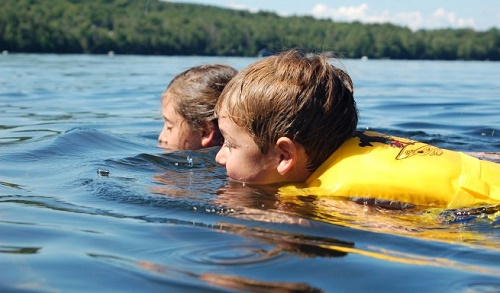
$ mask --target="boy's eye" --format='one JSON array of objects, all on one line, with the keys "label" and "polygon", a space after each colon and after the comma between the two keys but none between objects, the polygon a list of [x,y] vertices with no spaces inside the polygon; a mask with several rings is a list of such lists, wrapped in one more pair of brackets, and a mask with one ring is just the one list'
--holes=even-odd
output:
[{"label": "boy's eye", "polygon": [[233,145],[226,140],[225,142],[224,140],[223,147],[226,147],[230,149],[234,147]]}]

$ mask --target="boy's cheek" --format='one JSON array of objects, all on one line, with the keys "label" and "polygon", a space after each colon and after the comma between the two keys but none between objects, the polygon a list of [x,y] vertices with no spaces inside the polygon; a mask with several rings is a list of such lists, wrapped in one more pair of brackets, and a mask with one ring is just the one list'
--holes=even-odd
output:
[{"label": "boy's cheek", "polygon": [[235,166],[230,162],[226,162],[225,166],[226,170],[228,176],[233,179],[237,179],[238,176],[239,178],[238,174],[244,173],[244,171],[241,167]]}]

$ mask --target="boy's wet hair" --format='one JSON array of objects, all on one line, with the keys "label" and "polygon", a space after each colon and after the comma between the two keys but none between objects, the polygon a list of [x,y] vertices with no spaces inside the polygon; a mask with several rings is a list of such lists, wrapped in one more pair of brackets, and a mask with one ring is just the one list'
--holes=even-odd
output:
[{"label": "boy's wet hair", "polygon": [[208,121],[212,121],[216,122],[214,107],[222,91],[231,78],[236,75],[237,70],[230,66],[222,64],[207,64],[193,67],[192,67],[180,73],[173,78],[162,95],[163,100],[167,94],[172,99],[175,111],[188,121],[190,125],[193,129],[199,129]]},{"label": "boy's wet hair", "polygon": [[312,171],[318,167],[349,138],[353,136],[356,130],[358,119],[358,114],[353,94],[353,83],[348,74],[330,63],[326,56],[319,54],[305,54],[297,50],[290,50],[274,56],[267,57],[250,65],[235,76],[228,84],[221,95],[215,109],[217,114],[227,115],[230,120],[242,127],[250,134],[262,153],[267,153],[270,146],[274,145],[279,137],[287,137],[303,146],[308,157],[308,169]]}]

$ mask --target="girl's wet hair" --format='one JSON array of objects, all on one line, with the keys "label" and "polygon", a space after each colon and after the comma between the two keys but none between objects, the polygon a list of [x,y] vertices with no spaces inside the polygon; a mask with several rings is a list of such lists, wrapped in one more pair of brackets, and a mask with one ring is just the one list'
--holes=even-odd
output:
[{"label": "girl's wet hair", "polygon": [[236,124],[243,127],[253,138],[262,153],[266,153],[270,146],[274,145],[279,137],[287,137],[303,146],[308,157],[308,168],[312,171],[319,167],[344,141],[353,136],[356,130],[358,119],[358,114],[353,94],[353,84],[351,79],[345,71],[331,64],[326,56],[319,54],[305,54],[297,50],[290,50],[277,55],[268,57],[250,65],[235,76],[228,84],[222,93],[216,106],[216,113],[226,115]]},{"label": "girl's wet hair", "polygon": [[236,74],[237,70],[230,66],[222,64],[207,64],[193,67],[175,76],[169,84],[162,95],[163,100],[168,94],[168,98],[172,99],[175,111],[185,118],[193,129],[199,129],[208,121],[214,121],[216,124],[216,118],[214,112],[215,105],[222,91],[226,85]]}]

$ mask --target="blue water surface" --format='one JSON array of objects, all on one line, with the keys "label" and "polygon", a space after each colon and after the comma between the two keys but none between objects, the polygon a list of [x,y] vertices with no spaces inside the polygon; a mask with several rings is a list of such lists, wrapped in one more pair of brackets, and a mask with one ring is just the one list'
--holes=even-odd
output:
[{"label": "blue water surface", "polygon": [[[362,204],[341,200],[300,197],[285,200],[264,189],[252,188],[229,182],[224,169],[214,163],[217,148],[194,151],[167,152],[157,147],[157,136],[163,122],[160,113],[160,95],[174,75],[192,66],[212,62],[228,63],[240,70],[258,58],[247,58],[7,54],[0,56],[0,236],[0,292],[403,292],[500,292],[500,222],[497,206],[471,210],[447,211],[418,207],[400,210]],[[500,67],[498,62],[362,60],[342,60],[341,65],[352,75],[360,116],[360,129],[369,129],[428,142],[440,147],[467,152],[500,152]]]}]

